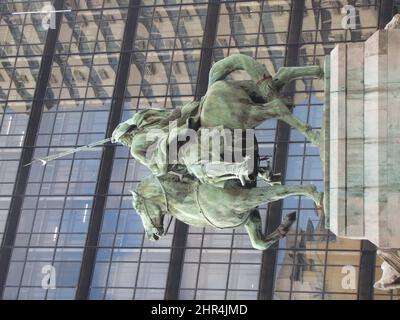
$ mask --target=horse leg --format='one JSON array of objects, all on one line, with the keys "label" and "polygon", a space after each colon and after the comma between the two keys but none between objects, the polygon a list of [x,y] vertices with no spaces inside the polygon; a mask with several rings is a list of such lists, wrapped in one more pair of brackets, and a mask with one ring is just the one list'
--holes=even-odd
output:
[{"label": "horse leg", "polygon": [[281,185],[281,174],[279,173],[273,173],[270,168],[271,167],[259,167],[258,170],[258,174],[257,172],[258,177],[266,182],[270,185]]},{"label": "horse leg", "polygon": [[234,208],[239,208],[243,210],[250,210],[250,209],[264,204],[282,199],[291,196],[305,196],[313,200],[318,207],[321,206],[322,202],[323,193],[318,192],[314,185],[301,185],[295,186],[277,185],[273,185],[275,186],[260,187],[249,189],[242,189],[241,193],[235,197],[237,200],[232,203]]},{"label": "horse leg", "polygon": [[254,102],[259,103],[266,103],[267,101],[259,86],[257,85],[255,81],[251,80],[243,80],[239,81],[235,81],[237,85],[245,91]]},{"label": "horse leg", "polygon": [[213,64],[213,65],[209,73],[209,87],[217,81],[223,80],[231,73],[238,70],[244,70],[249,74],[253,81],[257,82],[266,78],[271,78],[266,66],[260,63],[252,57],[242,54],[233,54]]},{"label": "horse leg", "polygon": [[250,238],[252,245],[255,249],[262,250],[267,249],[275,243],[280,239],[286,236],[291,226],[295,220],[295,212],[292,213],[285,217],[284,216],[284,220],[275,231],[265,237],[262,233],[262,229],[261,218],[258,209],[253,209],[250,214],[248,219],[245,225],[245,228]]},{"label": "horse leg", "polygon": [[275,87],[279,90],[286,84],[292,80],[308,76],[321,78],[323,75],[323,69],[317,65],[312,66],[296,67],[281,67],[273,78],[273,83]]},{"label": "horse leg", "polygon": [[312,143],[319,146],[320,140],[320,134],[313,131],[310,125],[304,123],[295,117],[290,111],[281,99],[275,99],[268,103],[260,105],[253,105],[250,111],[249,124],[260,124],[266,120],[271,119],[277,119],[285,122],[296,129],[301,133]]},{"label": "horse leg", "polygon": [[316,132],[313,131],[311,126],[302,122],[291,113],[289,112],[290,113],[285,113],[277,117],[277,119],[285,122],[291,126],[296,129],[302,134],[313,144],[319,147],[320,143],[320,133]]},{"label": "horse leg", "polygon": [[258,94],[261,94],[262,98],[266,100],[270,97],[271,93],[275,94],[277,93],[273,85],[271,86],[273,79],[271,75],[264,64],[261,63],[249,56],[242,54],[234,54],[215,63],[212,67],[209,74],[209,81],[208,88],[216,82],[216,81],[223,80],[231,73],[238,70],[244,70],[249,74],[257,89]]}]

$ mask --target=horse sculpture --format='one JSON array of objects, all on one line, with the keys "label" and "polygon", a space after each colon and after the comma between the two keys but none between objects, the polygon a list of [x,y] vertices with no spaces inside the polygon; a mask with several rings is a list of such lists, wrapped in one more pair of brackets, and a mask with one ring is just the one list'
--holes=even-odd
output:
[{"label": "horse sculpture", "polygon": [[[208,91],[200,102],[193,101],[179,109],[173,111],[162,109],[148,109],[139,111],[130,119],[120,124],[114,131],[112,137],[112,142],[119,142],[130,147],[132,156],[150,169],[156,176],[161,176],[175,170],[168,158],[170,141],[176,140],[176,136],[185,136],[190,129],[199,132],[207,128],[240,129],[252,129],[269,119],[278,119],[287,123],[306,136],[311,143],[319,145],[320,139],[319,133],[312,131],[311,127],[294,117],[285,103],[285,99],[280,97],[280,92],[283,86],[293,79],[306,76],[320,77],[324,73],[319,66],[294,67],[283,67],[279,69],[276,75],[272,77],[264,65],[249,56],[238,54],[234,54],[214,64],[210,71]],[[221,181],[218,171],[223,171],[224,178],[246,180],[251,170],[247,170],[244,163],[222,163],[218,170],[208,170],[206,165],[199,159],[195,159],[183,154],[181,163],[193,175],[198,179],[210,183],[214,180]],[[227,80],[227,76],[237,70],[245,70],[250,76],[252,80],[240,81]],[[169,128],[169,124],[176,120],[177,128],[173,133]],[[180,151],[188,150],[184,144]]]},{"label": "horse sculpture", "polygon": [[165,214],[169,214],[181,221],[190,225],[200,227],[211,227],[221,229],[245,227],[254,248],[261,250],[265,250],[273,243],[285,235],[289,229],[295,218],[295,213],[290,214],[272,235],[264,237],[262,233],[261,219],[256,207],[272,201],[276,201],[289,196],[306,196],[313,200],[317,206],[321,206],[323,194],[317,191],[315,186],[311,185],[302,186],[285,186],[277,185],[262,187],[244,188],[234,183],[221,189],[211,184],[202,184],[198,180],[188,177],[181,179],[172,175],[158,177],[151,175],[139,183],[136,190],[132,191],[133,201],[133,207],[140,216],[148,239],[153,241],[159,239],[164,233],[163,221]]},{"label": "horse sculpture", "polygon": [[[261,220],[257,206],[293,195],[307,196],[313,200],[317,206],[321,206],[322,196],[314,186],[280,186],[271,182],[272,173],[265,168],[256,168],[252,178],[259,176],[268,182],[271,186],[258,188],[253,185],[243,186],[249,178],[249,172],[243,162],[228,163],[222,160],[224,153],[219,154],[221,162],[217,164],[204,162],[199,158],[189,156],[191,147],[187,140],[182,142],[178,149],[183,157],[179,163],[172,163],[169,158],[171,141],[191,130],[201,135],[209,128],[220,128],[221,130],[252,129],[269,119],[279,119],[294,127],[314,144],[319,145],[320,136],[308,126],[292,115],[280,93],[284,85],[294,79],[306,76],[320,77],[323,73],[322,69],[318,66],[280,68],[275,76],[271,76],[265,66],[248,56],[239,54],[228,57],[214,64],[210,72],[208,91],[199,103],[195,101],[173,111],[158,109],[151,109],[139,111],[130,119],[119,125],[113,132],[112,141],[121,143],[130,147],[132,156],[150,169],[154,175],[147,178],[139,184],[137,190],[132,192],[134,207],[141,217],[148,239],[157,240],[164,234],[163,219],[166,213],[190,225],[223,229],[244,226],[248,233],[254,248],[264,250],[286,234],[295,219],[295,213],[288,215],[281,225],[269,236],[262,235]],[[245,70],[250,76],[252,80],[244,81],[227,80],[227,76],[237,70]],[[176,130],[172,132],[169,127],[172,121],[176,122]],[[179,174],[179,178],[171,173]]]},{"label": "horse sculpture", "polygon": [[[268,168],[255,166],[255,170],[250,172],[249,160],[227,162],[223,159],[226,154],[217,152],[217,163],[204,162],[201,158],[192,157],[190,151],[199,147],[182,140],[176,151],[181,153],[181,160],[173,164],[168,157],[171,151],[170,142],[176,137],[194,132],[202,134],[209,128],[224,130],[252,129],[269,119],[282,120],[298,130],[313,144],[320,145],[320,134],[312,131],[310,127],[292,115],[280,93],[284,85],[294,79],[307,76],[314,77],[321,77],[324,71],[318,66],[294,67],[281,67],[275,76],[271,76],[266,67],[249,56],[238,54],[227,57],[214,64],[210,72],[208,90],[200,102],[194,101],[174,111],[162,109],[150,109],[139,111],[130,119],[118,125],[110,138],[53,156],[34,159],[29,165],[36,161],[46,162],[82,149],[96,146],[109,141],[118,142],[130,147],[132,156],[151,170],[153,175],[140,182],[136,191],[132,191],[134,208],[140,214],[147,237],[151,240],[158,240],[164,233],[163,220],[165,212],[190,225],[223,229],[245,226],[254,248],[264,250],[287,233],[295,218],[294,212],[287,216],[282,223],[271,235],[263,237],[260,216],[256,207],[263,204],[290,196],[305,196],[311,198],[318,207],[322,207],[322,193],[317,192],[315,186],[280,186],[276,178],[281,176],[272,173]],[[250,76],[252,80],[240,81],[227,80],[227,76],[237,70],[245,70]],[[254,187],[257,175],[267,182],[268,187]],[[254,145],[250,151],[254,152],[252,162],[257,164],[258,154]],[[171,122],[176,122],[175,131],[171,132],[170,127]],[[240,154],[247,153],[239,147]],[[206,152],[215,153],[207,147]]]}]

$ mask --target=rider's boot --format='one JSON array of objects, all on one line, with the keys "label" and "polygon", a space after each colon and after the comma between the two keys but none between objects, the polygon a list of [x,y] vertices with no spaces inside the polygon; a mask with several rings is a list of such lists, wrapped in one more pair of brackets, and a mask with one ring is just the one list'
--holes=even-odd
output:
[{"label": "rider's boot", "polygon": [[205,173],[210,177],[219,176],[219,177],[224,176],[230,176],[234,179],[239,179],[243,187],[247,181],[250,181],[249,175],[250,175],[252,171],[251,158],[246,156],[242,162],[230,163],[223,162],[217,163],[212,163],[214,162],[204,164]]}]

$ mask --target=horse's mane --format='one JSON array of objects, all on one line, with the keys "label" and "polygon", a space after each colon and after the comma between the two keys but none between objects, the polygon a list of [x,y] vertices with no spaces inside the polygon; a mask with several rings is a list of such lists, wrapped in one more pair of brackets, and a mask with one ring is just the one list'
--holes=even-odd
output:
[{"label": "horse's mane", "polygon": [[160,187],[156,180],[155,182],[156,177],[154,175],[150,175],[144,179],[139,183],[134,191],[130,191],[132,194],[132,203],[135,210],[141,212],[142,210],[146,210],[143,206],[146,199],[154,201],[159,196],[160,192]]},{"label": "horse's mane", "polygon": [[137,185],[136,189],[136,193],[138,193],[141,197],[148,198],[153,198],[158,195],[160,194],[160,186],[158,182],[156,181],[157,177],[153,175],[150,175],[144,179]]},{"label": "horse's mane", "polygon": [[[193,182],[191,178],[186,177],[185,181],[180,181],[176,175],[167,174],[160,177],[157,177],[153,175],[148,176],[144,179],[138,184],[135,192],[141,197],[154,200],[162,194],[162,189],[164,189],[168,196],[175,198],[184,197],[191,192],[191,187]],[[163,188],[159,185],[161,184]]]}]

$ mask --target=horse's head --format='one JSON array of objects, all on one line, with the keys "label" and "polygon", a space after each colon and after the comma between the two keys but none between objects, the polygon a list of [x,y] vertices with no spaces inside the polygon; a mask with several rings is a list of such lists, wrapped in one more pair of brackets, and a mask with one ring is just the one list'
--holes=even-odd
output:
[{"label": "horse's head", "polygon": [[133,199],[133,206],[134,208],[141,218],[142,222],[144,228],[148,239],[154,241],[159,240],[160,237],[164,235],[164,226],[163,228],[164,213],[165,209],[163,208],[164,202],[163,195],[159,192],[157,193],[155,188],[149,188],[149,185],[145,185],[142,183],[140,183],[136,191],[131,191]]}]

